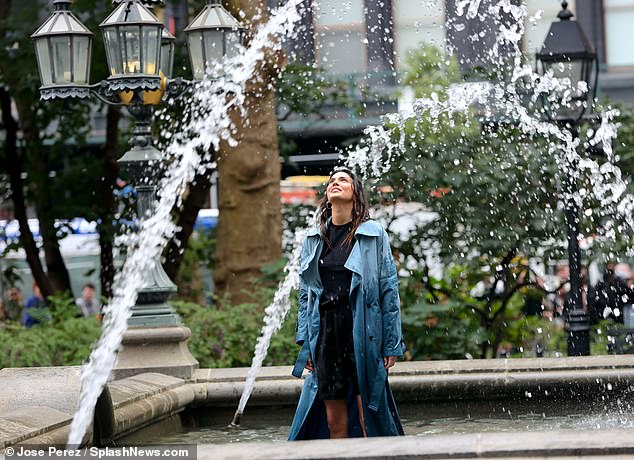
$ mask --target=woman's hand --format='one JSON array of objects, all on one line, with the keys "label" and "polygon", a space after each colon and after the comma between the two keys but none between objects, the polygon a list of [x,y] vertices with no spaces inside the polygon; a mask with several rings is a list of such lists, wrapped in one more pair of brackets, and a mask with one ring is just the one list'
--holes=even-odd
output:
[{"label": "woman's hand", "polygon": [[314,372],[314,365],[311,357],[309,356],[306,363],[305,367],[308,371],[313,372]]},{"label": "woman's hand", "polygon": [[394,356],[387,356],[389,357],[384,357],[384,364],[386,369],[388,369],[394,366],[396,361],[396,357]]}]

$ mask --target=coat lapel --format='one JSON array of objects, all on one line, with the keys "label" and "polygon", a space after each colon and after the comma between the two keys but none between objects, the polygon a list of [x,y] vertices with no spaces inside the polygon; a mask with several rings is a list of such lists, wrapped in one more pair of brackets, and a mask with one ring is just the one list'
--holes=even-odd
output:
[{"label": "coat lapel", "polygon": [[351,286],[351,293],[360,285],[363,279],[363,269],[364,265],[362,260],[363,254],[361,246],[363,244],[363,237],[377,237],[380,235],[376,225],[371,222],[367,221],[360,224],[355,233],[355,243],[351,252],[344,266],[349,270],[353,272],[353,276]]},{"label": "coat lapel", "polygon": [[[323,245],[323,241],[318,228],[313,228],[308,231],[306,236],[307,240],[311,245],[308,257],[301,261],[300,273],[307,279],[320,279],[317,275],[318,268],[316,263],[317,259],[317,254],[320,253]],[[312,272],[312,276],[308,273],[308,272]]]}]

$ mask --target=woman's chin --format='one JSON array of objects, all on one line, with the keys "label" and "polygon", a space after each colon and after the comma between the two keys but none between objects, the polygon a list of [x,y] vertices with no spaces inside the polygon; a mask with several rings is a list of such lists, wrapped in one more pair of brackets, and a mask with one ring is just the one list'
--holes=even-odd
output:
[{"label": "woman's chin", "polygon": [[329,197],[329,200],[333,205],[338,204],[342,204],[349,203],[352,201],[352,197],[348,197],[348,198],[345,197],[340,194],[334,194]]}]

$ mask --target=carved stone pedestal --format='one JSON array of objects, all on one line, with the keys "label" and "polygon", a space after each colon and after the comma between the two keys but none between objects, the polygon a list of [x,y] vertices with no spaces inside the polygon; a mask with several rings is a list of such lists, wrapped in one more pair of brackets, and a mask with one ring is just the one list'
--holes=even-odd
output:
[{"label": "carved stone pedestal", "polygon": [[198,367],[198,363],[189,351],[186,342],[191,336],[190,328],[180,325],[178,326],[156,327],[131,327],[125,332],[122,343],[123,349],[119,352],[117,365],[113,371],[113,376],[115,380],[146,372],[156,372],[180,378],[189,379]]}]

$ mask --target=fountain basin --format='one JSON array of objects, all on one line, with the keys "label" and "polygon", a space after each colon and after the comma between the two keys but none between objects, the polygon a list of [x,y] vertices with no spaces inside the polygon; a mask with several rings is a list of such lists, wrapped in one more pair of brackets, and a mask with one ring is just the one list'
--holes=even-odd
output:
[{"label": "fountain basin", "polygon": [[407,436],[396,438],[347,439],[304,441],[300,443],[250,443],[198,446],[198,460],[256,459],[263,460],[318,459],[361,459],[365,460],[374,459],[452,459],[456,460],[472,458],[485,459],[540,459],[549,458],[562,460],[583,458],[602,459],[631,459],[634,452],[634,430],[615,430],[607,433],[592,431],[513,433],[481,433],[466,435],[432,436],[424,438]]},{"label": "fountain basin", "polygon": [[[400,406],[409,402],[439,404],[450,401],[498,401],[502,404],[520,399],[529,404],[538,405],[569,402],[584,405],[595,402],[630,407],[634,382],[634,355],[611,355],[590,357],[410,362],[401,362],[390,372],[390,381]],[[105,434],[116,442],[125,442],[133,434],[174,416],[187,408],[203,408],[207,411],[224,408],[235,409],[241,394],[248,368],[199,369],[187,380],[154,373],[142,374],[108,383],[108,387],[112,400],[113,432]],[[0,448],[21,443],[64,445],[79,392],[79,367],[65,368],[5,369],[0,372],[0,431]],[[302,382],[290,375],[290,366],[263,368],[245,414],[254,406],[294,406],[299,398]],[[608,431],[596,431],[597,444],[603,438],[608,449]],[[495,435],[506,440],[512,433],[488,433],[486,440]],[[387,443],[415,443],[407,437]],[[84,440],[90,443],[95,441],[92,430]],[[473,435],[463,442],[474,446]],[[208,448],[200,446],[199,455]],[[263,449],[269,443],[258,443]],[[630,432],[626,438],[634,439]],[[284,450],[278,441],[277,447]]]}]

